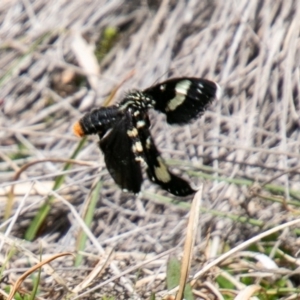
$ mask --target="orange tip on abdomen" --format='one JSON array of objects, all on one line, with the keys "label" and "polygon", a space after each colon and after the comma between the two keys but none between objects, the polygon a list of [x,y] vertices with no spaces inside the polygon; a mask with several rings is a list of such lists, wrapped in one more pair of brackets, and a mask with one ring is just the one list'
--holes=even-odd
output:
[{"label": "orange tip on abdomen", "polygon": [[83,137],[85,135],[82,127],[79,121],[77,122],[73,125],[73,131],[75,135],[79,137]]}]

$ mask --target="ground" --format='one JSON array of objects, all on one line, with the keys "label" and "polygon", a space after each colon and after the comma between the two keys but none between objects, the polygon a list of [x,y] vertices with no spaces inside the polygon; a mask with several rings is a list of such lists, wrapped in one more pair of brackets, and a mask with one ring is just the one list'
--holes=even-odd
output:
[{"label": "ground", "polygon": [[[27,276],[18,289],[21,299],[33,294],[33,286],[37,285],[36,299],[123,299],[148,299],[152,293],[156,300],[166,296],[171,288],[169,277],[170,261],[184,258],[183,247],[188,232],[187,225],[193,196],[180,198],[167,193],[146,179],[139,195],[122,192],[109,176],[95,136],[81,139],[72,134],[72,126],[86,112],[93,108],[119,102],[128,90],[143,89],[171,77],[203,77],[217,82],[222,88],[222,98],[213,102],[202,117],[184,126],[168,126],[164,115],[150,110],[153,137],[167,164],[196,187],[203,186],[200,211],[189,273],[192,284],[194,299],[244,299],[300,299],[299,255],[300,157],[300,70],[300,4],[297,0],[209,1],[122,1],[2,0],[0,10],[0,182],[1,228],[0,238],[1,280],[0,290],[3,300],[21,275],[43,260],[65,252],[72,253],[42,266],[40,275]],[[229,257],[215,261],[230,250],[236,250]],[[214,260],[215,264],[199,275]],[[251,289],[248,295],[240,294]]]}]

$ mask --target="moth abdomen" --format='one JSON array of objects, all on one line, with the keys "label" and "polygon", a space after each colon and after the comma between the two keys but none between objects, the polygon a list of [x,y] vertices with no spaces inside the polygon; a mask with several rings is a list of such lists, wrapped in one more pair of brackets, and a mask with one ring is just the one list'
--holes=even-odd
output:
[{"label": "moth abdomen", "polygon": [[76,135],[81,137],[85,135],[96,134],[103,136],[107,130],[111,128],[121,117],[119,111],[118,106],[112,106],[108,107],[102,107],[95,109],[90,112],[85,114],[79,121],[74,124],[73,130]]}]

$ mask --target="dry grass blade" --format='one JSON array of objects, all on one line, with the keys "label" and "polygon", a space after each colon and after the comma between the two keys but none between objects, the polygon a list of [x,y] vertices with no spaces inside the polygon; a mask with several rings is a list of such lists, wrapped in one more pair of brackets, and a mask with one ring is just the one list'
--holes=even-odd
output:
[{"label": "dry grass blade", "polygon": [[177,300],[182,300],[183,298],[185,288],[188,276],[193,255],[195,240],[197,233],[199,217],[202,198],[203,185],[201,185],[194,197],[190,211],[190,215],[187,227],[186,239],[185,241],[182,261],[181,266],[181,272],[180,277],[179,288],[175,298]]},{"label": "dry grass blade", "polygon": [[72,291],[74,294],[78,294],[81,291],[89,286],[89,285],[107,266],[113,253],[113,250],[111,250],[104,262],[101,260],[99,260],[99,261],[92,271],[90,273],[84,280],[83,282],[82,282],[73,289]]},{"label": "dry grass blade", "polygon": [[85,292],[84,292],[77,296],[73,298],[70,299],[72,300],[81,299],[82,297],[87,295],[91,293],[92,292],[96,291],[110,283],[114,282],[116,280],[120,277],[135,271],[148,264],[175,251],[177,249],[170,249],[167,251],[162,253],[137,265],[133,266],[122,272],[118,275],[112,277],[107,280],[104,281]]},{"label": "dry grass blade", "polygon": [[[71,159],[47,158],[49,159],[42,159],[33,161],[23,165],[15,174],[13,178],[13,181],[17,181],[25,170],[34,165],[47,162],[55,162],[73,164],[77,164],[79,165],[90,166],[94,164],[90,163],[89,163],[85,161],[82,161]],[[13,203],[14,199],[14,190],[15,184],[12,184],[8,195],[8,200],[5,211],[4,216],[4,220],[5,220],[10,216]]]},{"label": "dry grass blade", "polygon": [[[27,199],[29,194],[32,189],[34,184],[32,182],[28,189],[21,202],[20,203],[20,204],[17,211],[15,212],[14,216],[13,216],[11,221],[7,228],[7,229],[5,233],[5,237],[9,236],[10,232],[11,232],[12,228],[17,220],[18,216],[19,216],[20,212],[24,205],[26,200]],[[2,248],[5,240],[3,239],[2,238],[0,245],[0,253],[2,250]]]},{"label": "dry grass blade", "polygon": [[261,286],[257,285],[249,285],[251,286],[247,286],[246,288],[239,292],[239,294],[233,299],[236,300],[246,300],[250,299],[253,295],[254,294],[261,290]]},{"label": "dry grass blade", "polygon": [[219,257],[212,262],[207,264],[203,269],[194,275],[193,280],[195,280],[202,276],[212,267],[217,265],[234,254],[244,249],[255,242],[260,240],[276,232],[292,226],[296,225],[300,223],[300,219],[297,219],[275,227],[260,234],[250,239],[236,247],[230,250]]},{"label": "dry grass blade", "polygon": [[82,36],[77,33],[78,34],[74,34],[73,40],[71,44],[71,48],[75,55],[80,65],[86,72],[90,74],[91,75],[88,75],[89,84],[96,90],[98,84],[99,78],[100,70],[97,59],[94,53],[94,50],[92,46],[87,44],[86,40],[84,40]]},{"label": "dry grass blade", "polygon": [[[276,232],[295,225],[300,224],[300,219],[297,219],[275,227],[260,234],[250,239],[236,247],[223,254],[214,260],[203,267],[201,271],[197,272],[193,277],[193,278],[191,282],[192,287],[194,285],[196,280],[198,279],[211,269],[212,267],[217,266],[223,261],[227,259],[236,253],[244,249],[250,245]],[[172,294],[178,291],[178,287],[177,287],[172,290],[168,292]]]},{"label": "dry grass blade", "polygon": [[22,283],[26,278],[27,277],[38,269],[56,259],[60,257],[71,255],[73,255],[73,253],[65,252],[64,253],[60,253],[52,256],[44,260],[32,267],[22,275],[21,275],[17,281],[14,285],[9,295],[7,300],[12,300],[15,294],[19,288]]},{"label": "dry grass blade", "polygon": [[210,290],[215,296],[216,298],[216,300],[224,300],[224,298],[216,286],[215,286],[210,282],[207,281],[203,283],[203,286]]},{"label": "dry grass blade", "polygon": [[103,103],[104,108],[105,107],[111,104],[111,103],[119,90],[124,83],[134,75],[135,71],[133,70],[131,71],[130,71],[120,83],[115,87],[113,89],[109,96],[110,97],[107,97]]}]

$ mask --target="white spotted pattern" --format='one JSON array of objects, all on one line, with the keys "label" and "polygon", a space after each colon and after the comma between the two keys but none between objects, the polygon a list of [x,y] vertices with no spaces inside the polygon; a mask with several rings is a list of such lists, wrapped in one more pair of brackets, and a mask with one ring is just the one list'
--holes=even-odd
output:
[{"label": "white spotted pattern", "polygon": [[171,179],[171,177],[166,166],[160,157],[157,157],[157,162],[158,160],[159,166],[157,167],[155,166],[154,168],[155,174],[158,180],[165,183],[169,182]]},{"label": "white spotted pattern", "polygon": [[133,143],[132,149],[134,153],[140,152],[139,153],[143,152],[143,148],[141,142],[139,141],[137,142],[134,144]]},{"label": "white spotted pattern", "polygon": [[151,139],[149,136],[146,141],[146,148],[149,149],[151,148],[151,143],[152,145],[151,140]]},{"label": "white spotted pattern", "polygon": [[169,102],[166,108],[166,111],[173,111],[185,101],[187,94],[191,84],[191,81],[189,80],[183,80],[179,82],[178,82],[175,88],[176,94],[176,96],[172,99]]},{"label": "white spotted pattern", "polygon": [[145,126],[145,121],[141,120],[139,120],[136,125],[138,127],[136,128],[141,128]]},{"label": "white spotted pattern", "polygon": [[132,138],[135,137],[137,137],[138,133],[137,129],[135,128],[131,129],[133,130],[127,130],[127,135]]}]

